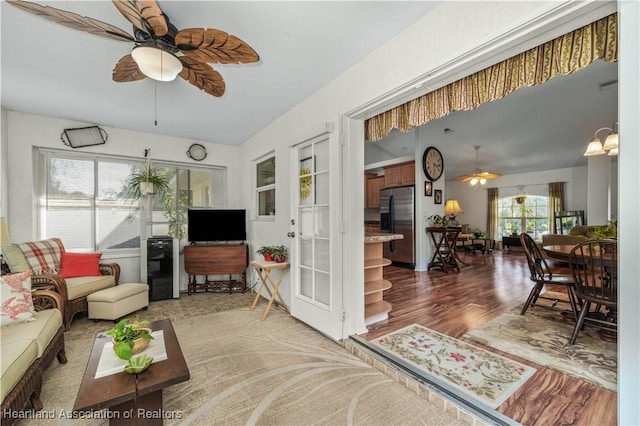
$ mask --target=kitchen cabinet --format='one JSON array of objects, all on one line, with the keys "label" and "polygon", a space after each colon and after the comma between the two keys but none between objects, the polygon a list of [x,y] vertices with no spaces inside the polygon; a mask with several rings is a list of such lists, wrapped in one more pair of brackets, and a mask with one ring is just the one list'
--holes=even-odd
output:
[{"label": "kitchen cabinet", "polygon": [[415,183],[415,162],[404,163],[388,166],[384,168],[385,188],[414,185]]},{"label": "kitchen cabinet", "polygon": [[385,176],[375,176],[377,177],[368,178],[366,181],[366,186],[365,190],[366,198],[366,208],[380,208],[380,190],[384,188],[385,184]]}]

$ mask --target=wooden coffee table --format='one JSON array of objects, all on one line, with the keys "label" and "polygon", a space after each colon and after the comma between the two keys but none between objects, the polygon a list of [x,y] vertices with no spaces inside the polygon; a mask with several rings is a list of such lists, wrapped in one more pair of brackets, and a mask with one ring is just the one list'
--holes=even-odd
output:
[{"label": "wooden coffee table", "polygon": [[[148,324],[153,331],[163,330],[167,360],[155,362],[145,371],[140,374],[117,373],[96,379],[95,375],[105,343],[110,343],[111,338],[103,333],[97,336],[83,377],[73,409],[74,415],[92,416],[102,418],[108,416],[110,425],[161,425],[164,418],[176,419],[182,414],[163,411],[162,389],[171,385],[190,380],[190,374],[170,319],[164,319]],[[107,408],[107,413],[96,413]]]}]

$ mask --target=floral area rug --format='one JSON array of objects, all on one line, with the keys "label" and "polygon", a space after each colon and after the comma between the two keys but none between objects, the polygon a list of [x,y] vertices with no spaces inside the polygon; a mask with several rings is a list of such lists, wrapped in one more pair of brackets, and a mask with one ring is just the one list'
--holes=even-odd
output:
[{"label": "floral area rug", "polygon": [[531,308],[524,315],[520,315],[520,306],[467,333],[464,337],[482,344],[561,372],[570,376],[590,382],[613,391],[617,391],[617,343],[608,342],[601,339],[593,327],[587,327],[579,334],[575,345],[569,345],[568,341],[573,331],[574,323],[568,320],[564,320],[558,312]]},{"label": "floral area rug", "polygon": [[496,408],[521,386],[535,373],[535,369],[424,327],[418,324],[413,324],[376,339],[372,342],[397,356],[418,369],[442,380],[466,394],[492,407]]}]

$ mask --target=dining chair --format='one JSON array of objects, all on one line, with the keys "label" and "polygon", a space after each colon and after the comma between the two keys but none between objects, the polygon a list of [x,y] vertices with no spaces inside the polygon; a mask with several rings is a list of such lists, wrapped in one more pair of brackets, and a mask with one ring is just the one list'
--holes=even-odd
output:
[{"label": "dining chair", "polygon": [[[569,262],[575,286],[576,297],[583,302],[577,322],[570,340],[570,345],[574,344],[579,333],[583,328],[586,321],[593,322],[600,325],[603,329],[617,332],[617,292],[618,288],[617,259],[618,252],[616,240],[591,240],[577,244],[569,254]],[[594,310],[590,312],[591,305],[595,305]]]},{"label": "dining chair", "polygon": [[571,306],[571,310],[574,320],[577,320],[578,313],[574,291],[574,282],[572,276],[553,273],[551,270],[538,245],[528,233],[522,233],[520,236],[521,245],[525,253],[530,272],[530,280],[534,282],[534,286],[531,291],[526,302],[521,311],[521,315],[524,315],[530,306],[534,306],[539,298],[553,301],[551,309],[556,309],[557,304],[565,301],[556,297],[548,297],[541,293],[542,289],[547,285],[564,286],[567,290],[569,302]]}]

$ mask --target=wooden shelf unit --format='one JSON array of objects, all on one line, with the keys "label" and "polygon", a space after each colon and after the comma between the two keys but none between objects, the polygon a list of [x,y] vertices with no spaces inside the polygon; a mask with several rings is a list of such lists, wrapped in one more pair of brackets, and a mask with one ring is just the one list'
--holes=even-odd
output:
[{"label": "wooden shelf unit", "polygon": [[387,280],[383,279],[383,268],[391,264],[391,260],[387,259],[383,257],[383,242],[379,241],[366,241],[364,248],[364,282],[365,324],[368,325],[388,318],[388,312],[392,310],[392,305],[383,299],[383,292],[391,288],[392,284]]},{"label": "wooden shelf unit", "polygon": [[[245,242],[241,244],[222,244],[200,245],[192,245],[184,247],[184,255],[185,271],[189,275],[188,284],[188,294],[194,293],[200,290],[208,291],[226,290],[230,292],[246,292],[246,271],[249,264],[249,257],[248,246]],[[214,275],[228,276],[228,279],[209,279]],[[197,281],[198,276],[204,276],[202,283]],[[239,276],[239,280],[233,278],[233,275]]]}]

